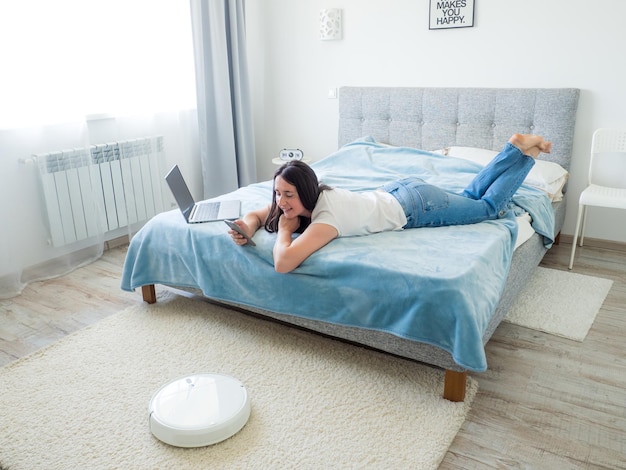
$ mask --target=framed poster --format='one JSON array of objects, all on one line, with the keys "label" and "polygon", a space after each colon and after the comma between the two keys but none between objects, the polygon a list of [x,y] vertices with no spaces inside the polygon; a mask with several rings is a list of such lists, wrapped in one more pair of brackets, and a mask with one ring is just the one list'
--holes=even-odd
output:
[{"label": "framed poster", "polygon": [[472,27],[474,22],[474,0],[430,0],[429,25],[429,29],[442,29],[455,28]]}]

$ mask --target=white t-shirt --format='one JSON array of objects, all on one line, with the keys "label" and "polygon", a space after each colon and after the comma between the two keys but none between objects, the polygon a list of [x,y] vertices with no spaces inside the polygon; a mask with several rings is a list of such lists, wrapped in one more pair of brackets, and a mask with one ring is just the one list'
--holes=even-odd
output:
[{"label": "white t-shirt", "polygon": [[328,224],[336,228],[340,237],[371,234],[385,231],[400,230],[407,222],[403,208],[394,196],[386,192],[382,191],[354,192],[339,188],[322,191],[312,213],[311,224],[320,223]]}]

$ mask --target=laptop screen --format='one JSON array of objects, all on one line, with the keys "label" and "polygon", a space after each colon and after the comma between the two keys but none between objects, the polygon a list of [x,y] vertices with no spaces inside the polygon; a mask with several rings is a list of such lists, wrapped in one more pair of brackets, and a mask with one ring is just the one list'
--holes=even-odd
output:
[{"label": "laptop screen", "polygon": [[178,205],[186,219],[188,219],[195,202],[181,173],[179,168],[176,164],[170,171],[166,177],[166,180],[175,198]]}]

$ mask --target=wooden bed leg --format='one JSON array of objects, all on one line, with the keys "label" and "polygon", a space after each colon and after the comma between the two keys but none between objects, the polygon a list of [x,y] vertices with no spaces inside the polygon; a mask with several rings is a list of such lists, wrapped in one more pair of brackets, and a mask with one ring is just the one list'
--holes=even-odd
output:
[{"label": "wooden bed leg", "polygon": [[561,232],[558,232],[555,238],[554,243],[555,245],[559,245],[560,244],[560,240]]},{"label": "wooden bed leg", "polygon": [[156,295],[155,286],[156,285],[153,284],[149,285],[145,285],[141,287],[143,300],[148,303],[151,304],[156,303]]},{"label": "wooden bed leg", "polygon": [[448,400],[455,402],[463,402],[465,398],[466,388],[467,371],[461,372],[447,370],[445,371],[444,392],[443,397]]}]

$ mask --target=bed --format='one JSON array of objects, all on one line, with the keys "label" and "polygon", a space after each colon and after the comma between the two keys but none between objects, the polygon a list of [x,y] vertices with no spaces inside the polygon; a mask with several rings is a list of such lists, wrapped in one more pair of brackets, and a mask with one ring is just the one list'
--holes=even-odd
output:
[{"label": "bed", "polygon": [[[370,190],[409,174],[458,192],[502,146],[513,133],[536,133],[553,142],[553,153],[539,156],[545,162],[537,165],[515,196],[507,217],[474,225],[408,230],[337,239],[307,259],[302,265],[290,274],[275,273],[272,262],[273,235],[259,229],[254,237],[257,247],[234,247],[223,223],[187,225],[177,209],[153,217],[131,240],[124,266],[121,287],[129,292],[141,287],[145,302],[156,302],[155,284],[194,290],[214,301],[275,320],[445,369],[443,397],[453,401],[464,400],[467,371],[480,372],[488,369],[484,347],[550,246],[557,240],[565,215],[566,179],[570,163],[579,90],[570,88],[548,89],[368,87],[342,87],[339,94],[339,150],[312,165],[322,182],[356,191]],[[263,181],[215,199],[239,198],[243,213],[269,203],[272,192],[271,181]]]}]

